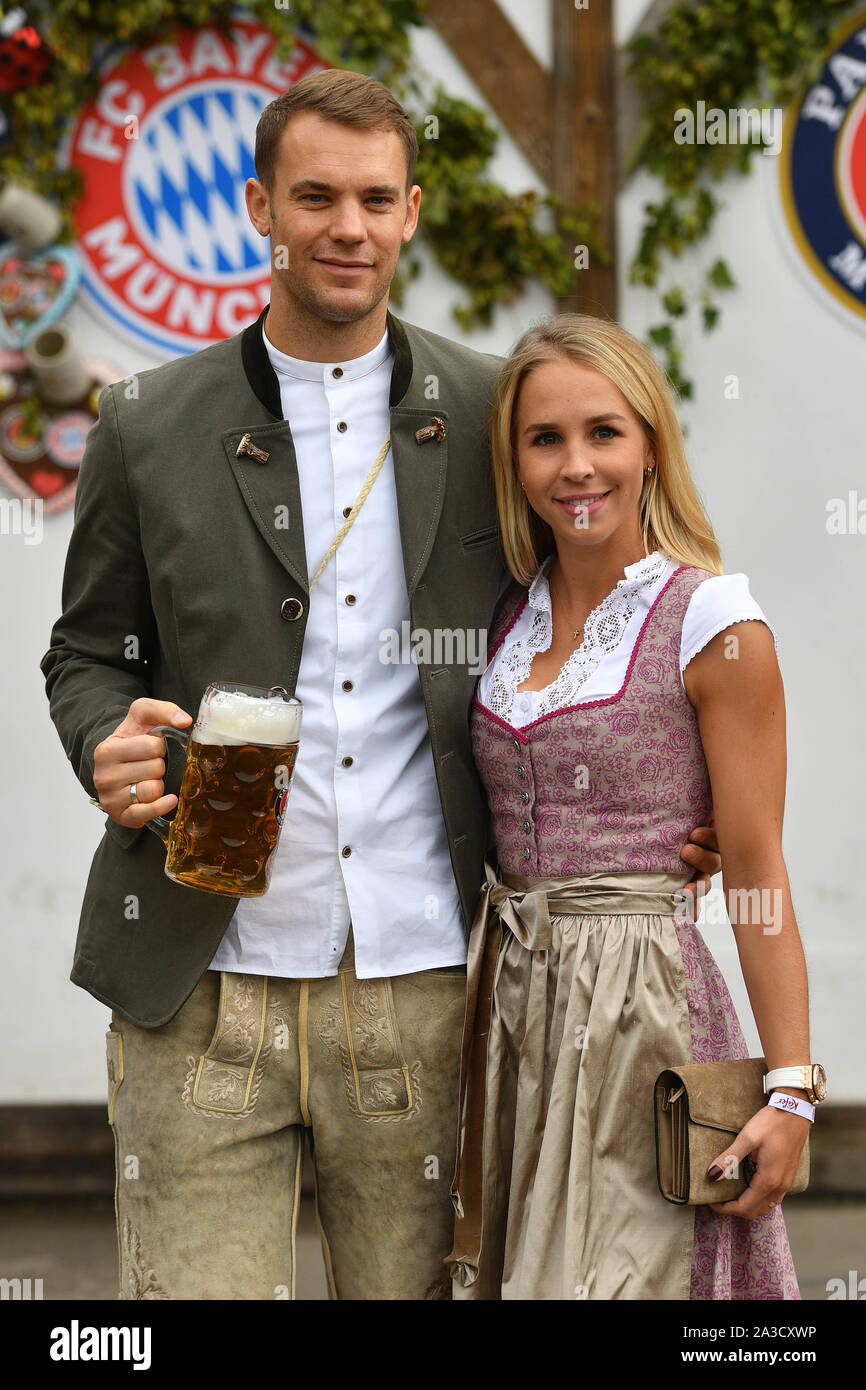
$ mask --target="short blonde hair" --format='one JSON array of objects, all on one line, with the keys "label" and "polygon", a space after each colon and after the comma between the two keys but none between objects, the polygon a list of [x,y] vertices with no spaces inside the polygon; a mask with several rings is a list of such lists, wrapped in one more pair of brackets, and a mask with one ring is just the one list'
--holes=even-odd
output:
[{"label": "short blonde hair", "polygon": [[563,358],[600,370],[622,393],[639,418],[656,457],[652,473],[644,478],[639,505],[644,546],[648,554],[657,548],[684,564],[723,574],[718,544],[686,461],[683,440],[670,390],[662,371],[648,350],[617,323],[590,315],[563,313],[532,327],[521,336],[500,373],[495,392],[491,418],[491,440],[495,485],[506,563],[519,584],[529,585],[543,559],[554,547],[553,531],[531,508],[517,478],[515,419],[520,386],[530,373],[544,363]]}]

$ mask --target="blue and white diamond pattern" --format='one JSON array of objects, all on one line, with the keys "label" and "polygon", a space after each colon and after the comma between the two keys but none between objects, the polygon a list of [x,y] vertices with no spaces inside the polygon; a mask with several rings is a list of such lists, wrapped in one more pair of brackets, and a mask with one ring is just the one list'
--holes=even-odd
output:
[{"label": "blue and white diamond pattern", "polygon": [[143,242],[164,265],[189,279],[228,284],[269,268],[268,240],[259,235],[249,220],[244,197],[245,180],[256,175],[253,156],[256,124],[264,106],[275,94],[248,82],[222,79],[167,98],[146,115],[125,167],[126,210]]}]

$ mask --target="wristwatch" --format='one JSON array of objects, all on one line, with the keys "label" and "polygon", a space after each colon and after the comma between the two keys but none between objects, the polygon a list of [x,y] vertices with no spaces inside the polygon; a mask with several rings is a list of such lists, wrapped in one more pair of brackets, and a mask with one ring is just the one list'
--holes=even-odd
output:
[{"label": "wristwatch", "polygon": [[827,1091],[827,1081],[825,1069],[821,1064],[809,1064],[800,1066],[777,1068],[767,1072],[763,1079],[764,1094],[769,1094],[774,1088],[785,1087],[803,1089],[812,1104],[818,1104],[825,1099]]}]

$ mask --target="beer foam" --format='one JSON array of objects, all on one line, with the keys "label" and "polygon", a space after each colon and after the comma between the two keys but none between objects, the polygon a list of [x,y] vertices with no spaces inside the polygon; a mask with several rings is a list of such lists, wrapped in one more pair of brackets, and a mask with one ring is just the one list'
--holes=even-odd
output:
[{"label": "beer foam", "polygon": [[198,743],[227,745],[260,744],[271,746],[284,746],[298,741],[301,725],[302,707],[298,704],[290,704],[278,698],[266,699],[243,693],[245,692],[214,691],[209,702],[200,709],[193,736]]}]

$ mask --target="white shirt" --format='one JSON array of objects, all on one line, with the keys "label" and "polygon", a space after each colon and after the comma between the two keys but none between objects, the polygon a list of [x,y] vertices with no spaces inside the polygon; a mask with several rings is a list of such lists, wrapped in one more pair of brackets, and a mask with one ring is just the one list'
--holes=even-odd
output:
[{"label": "white shirt", "polygon": [[[416,663],[384,664],[385,629],[401,634],[410,618],[391,449],[355,521],[312,590],[296,691],[304,706],[298,756],[267,893],[240,900],[210,968],[306,979],[335,975],[352,925],[358,978],[376,978],[465,963],[466,941],[435,774],[425,707]],[[277,351],[263,331],[265,346],[280,383],[283,417],[290,422],[297,460],[308,573],[312,577],[355,500],[390,428],[389,399],[393,355],[386,332],[370,353],[339,363],[308,362]]]},{"label": "white shirt", "polygon": [[[481,678],[477,692],[479,701],[517,729],[556,709],[616,695],[622,687],[638,634],[657,596],[680,564],[659,550],[624,568],[624,577],[585,621],[583,641],[564,665],[558,677],[540,691],[521,691],[517,688],[528,678],[535,653],[549,650],[552,638],[552,612],[547,576],[554,560],[553,553],[543,562],[529,589],[526,605]],[[747,575],[740,573],[706,578],[692,594],[683,621],[679,658],[680,676],[690,661],[712,638],[736,622],[760,619],[769,627],[776,645],[776,636],[758,604],[751,596]]]}]

